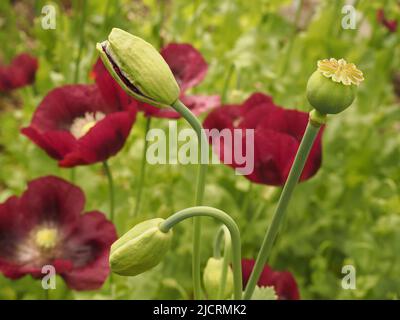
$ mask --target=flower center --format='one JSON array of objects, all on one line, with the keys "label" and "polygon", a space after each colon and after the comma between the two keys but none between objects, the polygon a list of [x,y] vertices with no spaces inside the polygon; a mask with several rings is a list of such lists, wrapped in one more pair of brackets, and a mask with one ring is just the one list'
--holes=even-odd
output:
[{"label": "flower center", "polygon": [[82,137],[87,134],[90,130],[92,128],[101,120],[105,118],[105,114],[101,112],[88,112],[82,117],[75,118],[70,128],[70,131],[75,138],[78,139]]},{"label": "flower center", "polygon": [[35,237],[35,241],[36,245],[42,249],[48,250],[53,248],[56,246],[58,237],[58,233],[57,229],[53,228],[49,228],[45,227],[46,228],[42,228],[36,232]]},{"label": "flower center", "polygon": [[335,82],[341,82],[345,85],[349,85],[354,84],[358,86],[364,79],[363,74],[353,63],[348,63],[343,59],[337,60],[333,58],[329,58],[331,59],[326,59],[318,61],[318,69],[325,77],[330,78]]}]

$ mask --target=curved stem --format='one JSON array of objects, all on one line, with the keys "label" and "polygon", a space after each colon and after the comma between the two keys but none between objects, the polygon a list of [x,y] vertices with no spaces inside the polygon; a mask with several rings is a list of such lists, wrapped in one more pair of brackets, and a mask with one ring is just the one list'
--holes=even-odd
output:
[{"label": "curved stem", "polygon": [[233,219],[226,213],[221,210],[215,208],[204,206],[197,206],[199,207],[186,208],[174,214],[161,223],[159,227],[162,232],[167,232],[175,225],[181,221],[192,217],[198,219],[199,216],[208,216],[216,219],[223,223],[229,230],[232,241],[232,259],[233,267],[234,289],[234,299],[240,300],[242,295],[242,281],[241,258],[241,248],[240,233],[237,225]]},{"label": "curved stem", "polygon": [[78,53],[75,64],[74,83],[77,83],[79,79],[79,67],[83,48],[84,38],[84,28],[86,20],[87,10],[87,2],[89,1],[82,1],[82,5],[81,18],[79,30],[79,44]]},{"label": "curved stem", "polygon": [[106,160],[105,162],[104,160],[103,165],[104,171],[107,177],[109,189],[109,199],[110,213],[109,215],[111,222],[115,223],[114,222],[114,186],[112,174],[109,166]]},{"label": "curved stem", "polygon": [[219,230],[215,238],[214,245],[214,257],[220,258],[221,254],[221,243],[224,239],[224,247],[223,262],[219,288],[218,290],[217,299],[222,299],[225,291],[227,277],[229,265],[231,258],[231,239],[229,231],[224,224]]},{"label": "curved stem", "polygon": [[145,175],[146,165],[147,161],[146,160],[146,152],[147,154],[148,145],[147,134],[150,128],[151,124],[151,117],[147,117],[146,120],[146,124],[144,138],[144,145],[143,150],[140,167],[139,177],[138,184],[136,188],[136,201],[133,215],[136,216],[140,210],[141,201]]},{"label": "curved stem", "polygon": [[253,293],[259,278],[270,253],[273,244],[278,232],[294,189],[297,184],[302,172],[311,149],[319,131],[321,125],[310,120],[307,127],[289,174],[281,195],[270,225],[266,233],[261,247],[253,270],[248,281],[244,295],[244,299],[250,299]]},{"label": "curved stem", "polygon": [[[176,111],[180,113],[185,120],[190,124],[195,131],[198,138],[198,167],[196,188],[195,195],[195,205],[201,204],[203,200],[205,185],[205,179],[207,167],[208,149],[208,141],[201,124],[195,115],[179,100],[172,104],[172,106]],[[201,291],[201,275],[200,262],[201,258],[200,253],[201,223],[201,218],[195,218],[193,222],[193,245],[192,268],[194,295],[194,299],[201,299],[202,294]],[[202,149],[206,148],[206,150]]]}]

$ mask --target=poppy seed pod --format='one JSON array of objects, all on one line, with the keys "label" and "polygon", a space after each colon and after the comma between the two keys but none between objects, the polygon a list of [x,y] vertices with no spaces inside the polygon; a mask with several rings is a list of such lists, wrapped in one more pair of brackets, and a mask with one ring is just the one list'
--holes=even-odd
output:
[{"label": "poppy seed pod", "polygon": [[140,101],[160,107],[168,106],[174,103],[179,97],[180,89],[167,63],[153,46],[142,39],[118,28],[113,28],[106,41],[98,43],[96,47],[104,64],[113,77],[128,94]]},{"label": "poppy seed pod", "polygon": [[331,58],[318,61],[318,69],[310,77],[307,84],[307,98],[312,107],[322,114],[336,114],[341,112],[351,105],[355,98],[358,85],[364,80],[363,74],[353,63],[348,63],[343,59],[338,60]]},{"label": "poppy seed pod", "polygon": [[147,220],[136,225],[115,242],[112,244],[109,260],[111,269],[114,273],[125,276],[134,276],[144,272],[154,267],[162,260],[169,248],[172,237],[172,231],[164,232],[160,231],[159,226],[165,219],[156,218],[155,219]]},{"label": "poppy seed pod", "polygon": [[[210,258],[208,261],[204,270],[203,278],[203,282],[205,290],[207,294],[208,299],[215,300],[219,298],[218,295],[221,280],[221,276],[223,265],[223,258],[216,259],[218,258]],[[232,270],[229,265],[226,280],[225,288],[222,299],[227,299],[231,297],[233,293],[233,274]]]}]

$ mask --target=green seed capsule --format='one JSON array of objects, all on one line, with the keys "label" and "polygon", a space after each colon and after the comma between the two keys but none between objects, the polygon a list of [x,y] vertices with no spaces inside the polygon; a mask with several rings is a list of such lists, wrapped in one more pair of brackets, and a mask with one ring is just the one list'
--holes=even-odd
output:
[{"label": "green seed capsule", "polygon": [[[203,278],[203,282],[205,290],[207,294],[208,299],[214,300],[218,299],[218,294],[221,281],[221,276],[223,265],[223,259],[211,258],[208,261],[204,270]],[[222,299],[227,299],[231,297],[233,293],[233,274],[232,270],[230,266],[228,266],[227,278],[226,281],[225,288]]]},{"label": "green seed capsule", "polygon": [[350,106],[353,102],[355,98],[358,85],[364,80],[362,72],[356,68],[354,64],[349,64],[341,58],[338,62],[336,59],[330,58],[318,62],[318,70],[313,73],[310,77],[307,84],[307,97],[310,104],[315,109],[321,114],[336,114],[341,112]]},{"label": "green seed capsule", "polygon": [[112,272],[125,276],[134,276],[144,272],[156,266],[164,257],[170,246],[172,235],[172,230],[165,233],[160,231],[159,226],[165,219],[157,218],[155,219],[147,220],[136,225],[115,242],[111,247],[109,261]]},{"label": "green seed capsule", "polygon": [[106,41],[98,43],[96,47],[104,64],[112,76],[129,95],[133,96],[137,100],[161,107],[169,106],[175,102],[179,97],[180,89],[168,65],[159,53],[153,46],[142,39],[118,28],[113,28]]}]

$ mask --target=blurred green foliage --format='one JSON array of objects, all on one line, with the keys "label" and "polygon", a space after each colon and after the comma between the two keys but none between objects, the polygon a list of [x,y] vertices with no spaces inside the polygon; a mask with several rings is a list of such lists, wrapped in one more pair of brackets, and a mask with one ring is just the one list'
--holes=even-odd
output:
[{"label": "blurred green foliage", "polygon": [[[29,123],[33,111],[47,92],[57,86],[73,82],[80,37],[83,36],[83,49],[79,66],[79,83],[88,83],[90,69],[97,57],[94,43],[104,40],[112,27],[120,27],[140,36],[157,46],[171,42],[188,42],[200,50],[209,64],[209,72],[204,82],[194,90],[206,94],[221,94],[227,85],[226,102],[240,102],[254,91],[269,93],[280,106],[309,111],[305,96],[305,85],[319,58],[342,57],[357,64],[367,78],[360,88],[358,98],[351,108],[329,120],[323,138],[323,166],[313,179],[299,185],[292,200],[284,227],[276,242],[270,262],[273,268],[292,271],[299,285],[302,299],[393,299],[400,296],[400,105],[393,92],[392,74],[400,69],[399,32],[391,33],[376,21],[376,9],[383,7],[389,18],[400,20],[398,1],[357,1],[357,27],[354,31],[341,29],[341,9],[345,1],[312,1],[316,6],[306,6],[296,22],[294,10],[288,10],[293,1],[263,0],[193,0],[144,0],[86,1],[87,21],[82,29],[83,1],[52,1],[57,9],[56,30],[44,30],[41,26],[41,8],[50,1],[0,1],[0,58],[6,62],[19,52],[30,51],[39,57],[40,66],[35,86],[21,89],[10,97],[0,97],[0,201],[25,190],[26,182],[36,177],[52,174],[70,179],[70,170],[58,168],[56,163],[19,133],[19,129]],[[194,166],[148,165],[141,214],[134,219],[131,214],[134,203],[135,185],[138,178],[145,123],[144,118],[139,115],[125,148],[110,161],[116,184],[116,224],[120,235],[139,221],[152,217],[165,217],[177,210],[192,205]],[[212,165],[208,173],[205,204],[220,208],[230,213],[238,223],[242,232],[244,257],[255,258],[279,195],[279,189],[255,184],[249,191],[249,182],[223,165]],[[172,248],[164,262],[153,270],[133,278],[115,277],[117,299],[179,299],[192,297],[191,270],[191,224],[187,222],[177,227]],[[88,210],[97,209],[108,213],[107,181],[100,165],[75,168],[76,182],[86,193]],[[12,281],[0,276],[0,299],[32,299],[43,298],[40,282],[27,277],[17,281]],[[107,283],[98,292],[70,292],[58,278],[57,289],[50,292],[50,298],[110,298]],[[212,238],[217,229],[216,222],[207,220],[204,224],[202,247],[203,265],[211,254]],[[357,272],[357,290],[345,290],[341,288],[342,267],[347,264],[355,265]],[[165,120],[156,119],[151,126],[165,128],[169,123]],[[179,128],[187,127],[186,123],[180,119]]]}]

